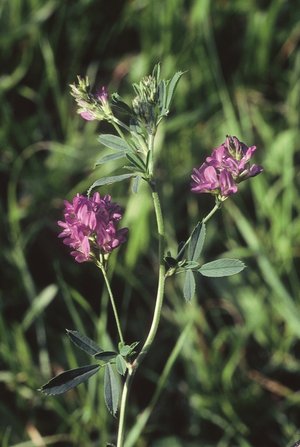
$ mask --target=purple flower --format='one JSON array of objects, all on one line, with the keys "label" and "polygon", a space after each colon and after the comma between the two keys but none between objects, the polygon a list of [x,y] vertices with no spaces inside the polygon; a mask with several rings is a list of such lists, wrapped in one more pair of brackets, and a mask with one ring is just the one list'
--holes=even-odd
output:
[{"label": "purple flower", "polygon": [[211,193],[218,196],[226,197],[237,192],[237,187],[230,173],[225,170],[219,171],[213,166],[207,163],[203,163],[199,169],[194,168],[193,170],[192,179],[193,181],[191,190],[196,193]]},{"label": "purple flower", "polygon": [[238,189],[237,184],[246,179],[257,175],[263,171],[263,167],[253,164],[251,166],[250,161],[256,149],[255,146],[248,147],[243,143],[239,141],[236,137],[227,136],[225,142],[220,146],[213,150],[211,156],[207,157],[205,162],[197,169],[193,169],[191,191],[198,193],[211,193],[217,196],[220,200],[224,200],[230,195],[236,193]]},{"label": "purple flower", "polygon": [[98,253],[105,254],[109,253],[120,245],[126,241],[128,229],[124,228],[117,230],[117,223],[122,217],[121,208],[115,203],[111,203],[111,198],[108,194],[101,198],[98,192],[90,198],[78,194],[73,198],[72,202],[65,201],[64,221],[58,221],[58,225],[64,229],[59,235],[63,240],[64,244],[69,245],[73,250],[71,254],[77,262],[83,262],[92,260]]},{"label": "purple flower", "polygon": [[244,143],[240,142],[235,136],[227,136],[227,137],[224,143],[213,151],[211,157],[207,157],[206,162],[218,169],[228,171],[232,176],[236,183],[238,183],[250,177],[257,175],[263,171],[263,167],[256,165],[250,165],[250,160],[256,150],[256,146],[247,147]]},{"label": "purple flower", "polygon": [[78,112],[82,118],[88,121],[97,120],[101,121],[106,119],[109,120],[113,117],[111,109],[108,100],[108,93],[106,87],[103,86],[95,95],[90,91],[90,87],[88,78],[82,78],[78,76],[78,82],[70,85],[71,89],[71,94],[75,99],[78,106]]},{"label": "purple flower", "polygon": [[90,111],[87,110],[85,111],[80,112],[80,116],[84,119],[88,121],[91,121],[96,119],[96,118],[95,114]]},{"label": "purple flower", "polygon": [[101,90],[96,94],[96,98],[104,105],[108,100],[108,92],[105,86],[102,86]]}]

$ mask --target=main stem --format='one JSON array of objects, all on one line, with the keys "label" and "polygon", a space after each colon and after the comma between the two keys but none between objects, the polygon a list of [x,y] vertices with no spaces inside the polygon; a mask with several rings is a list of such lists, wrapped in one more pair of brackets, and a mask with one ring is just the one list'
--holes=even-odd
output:
[{"label": "main stem", "polygon": [[[163,218],[162,213],[159,196],[156,187],[155,182],[149,181],[152,191],[152,197],[156,219],[158,234],[158,248],[159,262],[158,283],[155,307],[151,325],[148,335],[140,352],[134,362],[129,367],[129,369],[123,389],[120,406],[119,426],[118,433],[117,447],[123,447],[125,428],[125,420],[128,396],[130,387],[132,383],[135,373],[150,349],[156,335],[160,319],[164,295],[165,273],[164,252],[165,238]],[[154,139],[154,135],[150,135],[148,144],[151,152],[150,157],[152,157]],[[153,164],[151,162],[149,171],[151,178],[153,174]]]}]

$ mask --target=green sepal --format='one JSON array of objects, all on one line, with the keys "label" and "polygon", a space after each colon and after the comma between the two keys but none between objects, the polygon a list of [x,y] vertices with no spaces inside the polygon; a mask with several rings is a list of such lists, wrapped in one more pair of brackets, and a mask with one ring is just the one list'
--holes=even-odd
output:
[{"label": "green sepal", "polygon": [[58,375],[41,387],[40,391],[47,395],[56,395],[61,394],[75,387],[81,383],[89,379],[93,375],[99,371],[100,367],[99,365],[87,365],[79,368],[68,370]]},{"label": "green sepal", "polygon": [[94,356],[95,359],[105,362],[109,362],[115,358],[115,357],[119,354],[113,351],[102,351],[97,353]]},{"label": "green sepal", "polygon": [[111,149],[118,151],[126,152],[132,150],[128,143],[118,136],[111,134],[103,134],[99,135],[98,140],[101,144]]},{"label": "green sepal", "polygon": [[224,258],[222,259],[216,260],[202,265],[198,271],[204,276],[209,277],[221,277],[230,276],[238,273],[242,271],[246,267],[244,263],[237,259]]},{"label": "green sepal", "polygon": [[118,354],[116,358],[116,368],[117,372],[121,375],[124,375],[126,373],[127,367],[126,363],[122,355],[120,354]]},{"label": "green sepal", "polygon": [[190,270],[186,270],[185,273],[184,285],[183,290],[184,297],[186,301],[191,301],[195,293],[196,286],[195,281],[194,275],[192,271]]},{"label": "green sepal", "polygon": [[77,331],[71,330],[66,329],[67,334],[70,339],[72,342],[74,344],[79,348],[88,354],[92,356],[103,351],[103,349],[98,346],[93,340],[86,336],[81,334]]},{"label": "green sepal", "polygon": [[111,365],[107,364],[105,367],[104,380],[104,396],[105,402],[110,413],[114,416],[116,415],[118,408],[119,401],[120,397],[120,386],[119,381]]},{"label": "green sepal", "polygon": [[195,227],[191,235],[191,237],[190,241],[188,245],[188,259],[191,261],[197,261],[199,258],[201,254],[205,238],[206,232],[206,228],[204,222],[201,226],[200,221]]},{"label": "green sepal", "polygon": [[105,177],[99,179],[93,183],[89,189],[88,188],[87,195],[89,196],[91,192],[94,188],[99,186],[108,185],[125,180],[135,176],[134,172],[129,174],[125,174],[113,176]]}]

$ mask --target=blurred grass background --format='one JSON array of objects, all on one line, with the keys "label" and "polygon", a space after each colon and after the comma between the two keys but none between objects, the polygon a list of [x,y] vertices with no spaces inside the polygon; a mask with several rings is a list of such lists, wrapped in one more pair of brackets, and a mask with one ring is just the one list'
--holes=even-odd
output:
[{"label": "blurred grass background", "polygon": [[[274,0],[110,0],[1,0],[0,153],[1,184],[0,409],[0,447],[69,446],[102,446],[115,440],[116,421],[109,417],[103,401],[100,376],[61,397],[43,397],[36,389],[54,374],[89,361],[71,346],[64,333],[65,328],[81,330],[107,349],[113,346],[116,334],[102,279],[91,265],[77,265],[57,238],[58,228],[55,221],[61,217],[63,200],[85,190],[95,179],[113,172],[119,166],[116,162],[93,170],[94,162],[104,151],[96,141],[97,134],[108,127],[84,122],[76,113],[68,85],[79,75],[88,74],[94,86],[107,84],[110,89],[130,99],[132,82],[149,73],[156,62],[161,61],[163,75],[168,78],[177,70],[188,70],[180,82],[170,117],[161,128],[158,137],[161,154],[158,168],[170,248],[174,250],[177,241],[185,239],[194,225],[213,205],[211,197],[191,195],[189,191],[190,171],[229,134],[236,135],[248,145],[257,145],[256,162],[265,166],[264,174],[242,185],[239,194],[226,202],[222,211],[209,223],[205,255],[206,262],[222,254],[243,259],[248,267],[242,274],[227,280],[200,279],[195,299],[190,306],[183,302],[179,277],[167,283],[165,306],[156,344],[137,375],[130,399],[128,427],[133,427],[125,447],[153,447],[287,447],[300,438],[300,329],[299,258],[300,249],[299,188],[300,8],[296,1]],[[109,191],[126,209],[125,220],[130,229],[130,239],[113,260],[111,272],[128,343],[143,338],[153,307],[155,285],[153,279],[156,268],[156,242],[151,204],[146,187],[132,197],[129,184],[115,184]],[[137,420],[138,413],[148,406],[162,371],[168,372],[167,358],[174,347],[175,364],[145,429],[137,439],[144,412]]]}]

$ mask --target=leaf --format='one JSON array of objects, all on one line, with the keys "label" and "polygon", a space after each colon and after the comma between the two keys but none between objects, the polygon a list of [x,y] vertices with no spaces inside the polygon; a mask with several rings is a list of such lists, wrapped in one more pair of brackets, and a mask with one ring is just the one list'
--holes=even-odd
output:
[{"label": "leaf", "polygon": [[93,375],[99,371],[100,367],[99,365],[88,365],[63,372],[52,379],[49,382],[42,386],[40,390],[47,395],[56,395],[61,394],[73,388],[83,382],[87,380]]},{"label": "leaf", "polygon": [[124,157],[125,157],[125,152],[121,151],[120,152],[111,154],[104,156],[96,161],[95,166],[96,167],[102,164],[104,164],[110,161],[120,159]]},{"label": "leaf", "polygon": [[133,153],[128,154],[127,152],[126,154],[126,158],[131,162],[133,166],[137,168],[142,172],[146,172],[147,168],[144,162],[140,157]]},{"label": "leaf", "polygon": [[41,291],[34,299],[30,307],[23,320],[22,324],[24,330],[27,330],[34,321],[43,311],[51,302],[55,297],[57,293],[57,285],[51,284]]},{"label": "leaf", "polygon": [[158,85],[158,97],[159,107],[162,112],[163,114],[166,108],[165,107],[167,96],[167,84],[165,80],[161,80]]},{"label": "leaf", "polygon": [[186,261],[183,266],[186,270],[188,269],[192,269],[194,270],[199,268],[199,263],[195,261]]},{"label": "leaf", "polygon": [[201,266],[202,267],[198,270],[203,276],[210,277],[219,277],[230,276],[236,274],[240,272],[245,268],[245,264],[241,261],[237,259],[224,258],[207,263]]},{"label": "leaf", "polygon": [[131,186],[132,192],[136,194],[138,192],[139,184],[140,186],[141,176],[136,176],[133,181],[132,184],[132,188]]},{"label": "leaf", "polygon": [[200,221],[194,229],[191,235],[191,239],[188,246],[188,259],[192,261],[197,261],[200,257],[204,242],[206,233],[206,229],[205,224],[200,225]]},{"label": "leaf", "polygon": [[124,375],[126,373],[127,367],[126,363],[122,355],[118,354],[116,358],[116,367],[117,371],[120,375]]},{"label": "leaf", "polygon": [[100,143],[109,148],[114,150],[126,152],[127,151],[131,151],[131,148],[126,141],[125,141],[121,138],[115,135],[109,134],[101,134],[103,135],[99,135],[98,140]]},{"label": "leaf", "polygon": [[88,190],[87,194],[89,196],[91,192],[95,187],[112,184],[118,182],[122,181],[135,176],[134,172],[129,174],[124,174],[115,176],[105,177],[101,178],[94,182]]},{"label": "leaf", "polygon": [[122,347],[121,345],[119,351],[121,355],[122,356],[126,357],[131,351],[131,346],[127,345],[123,345]]},{"label": "leaf", "polygon": [[186,301],[190,301],[193,297],[195,293],[196,286],[195,284],[195,280],[193,272],[190,270],[186,270],[185,275],[184,285],[183,290],[184,297]]},{"label": "leaf", "polygon": [[95,360],[96,359],[104,362],[108,362],[113,359],[118,355],[116,352],[112,351],[101,351],[94,355]]},{"label": "leaf", "polygon": [[120,394],[120,388],[118,379],[117,379],[112,367],[109,363],[105,366],[104,383],[104,396],[105,402],[110,413],[115,417],[118,407],[119,400]]},{"label": "leaf", "polygon": [[181,77],[185,72],[182,72],[180,71],[176,73],[175,74],[172,78],[168,86],[168,90],[166,104],[165,109],[166,107],[166,111],[168,111],[176,88],[179,81]]},{"label": "leaf", "polygon": [[72,342],[73,343],[79,348],[88,354],[92,356],[93,356],[98,353],[103,351],[103,349],[98,346],[93,340],[88,337],[84,335],[82,335],[77,331],[70,330],[66,329],[67,334]]}]

